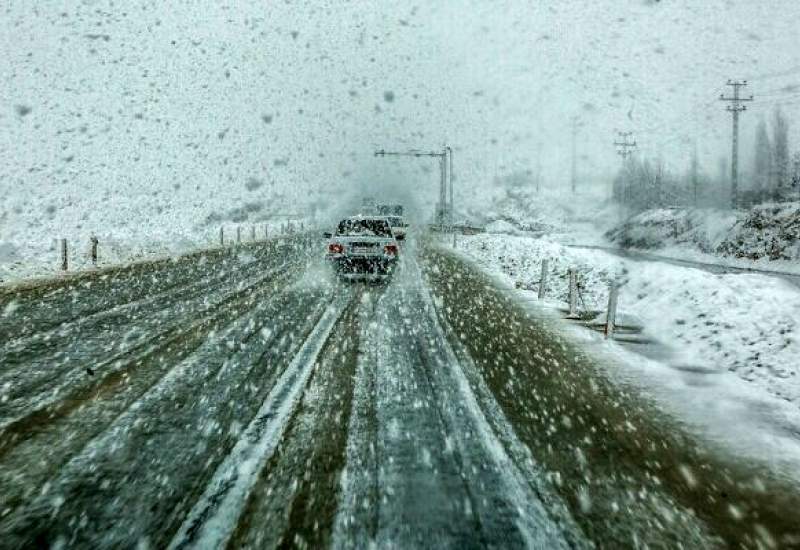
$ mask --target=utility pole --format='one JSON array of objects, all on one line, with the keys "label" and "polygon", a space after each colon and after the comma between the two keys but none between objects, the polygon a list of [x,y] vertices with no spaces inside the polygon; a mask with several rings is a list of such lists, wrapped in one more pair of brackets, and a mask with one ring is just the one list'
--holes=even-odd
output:
[{"label": "utility pole", "polygon": [[732,133],[731,181],[731,202],[732,208],[738,207],[738,135],[739,113],[746,110],[746,106],[741,104],[741,102],[748,101],[753,101],[753,95],[746,98],[740,96],[740,89],[748,84],[746,80],[740,81],[728,80],[726,85],[733,87],[733,96],[727,97],[722,93],[718,99],[722,101],[730,102],[725,109],[732,113],[733,124]]},{"label": "utility pole", "polygon": [[[637,145],[636,141],[633,138],[633,132],[617,132],[618,136],[618,140],[614,140],[614,144],[617,148],[617,153],[621,156],[623,164],[623,168],[627,168],[627,160],[633,153]],[[624,181],[622,193],[624,203],[627,203],[629,198],[629,188],[628,181]]]},{"label": "utility pole", "polygon": [[636,140],[632,138],[634,132],[617,132],[618,136],[621,141],[615,141],[614,145],[618,147],[617,153],[623,158],[623,163],[633,153],[633,149],[637,146]]},{"label": "utility pole", "polygon": [[623,232],[625,233],[624,237],[627,241],[627,233],[630,225],[626,221],[632,212],[631,205],[632,201],[631,192],[631,184],[630,169],[628,161],[638,143],[633,138],[633,132],[623,132],[617,131],[618,139],[613,142],[617,149],[617,153],[622,158],[621,183],[622,208],[618,209],[621,217]]},{"label": "utility pole", "polygon": [[[436,220],[442,229],[448,220],[452,224],[453,216],[452,209],[453,203],[452,160],[452,150],[449,146],[445,145],[441,152],[427,152],[415,150],[400,152],[381,150],[375,151],[374,155],[378,157],[393,156],[418,157],[431,157],[438,158],[440,163],[440,176],[439,199],[436,214]],[[448,159],[450,159],[450,201],[448,205],[447,191]]]}]

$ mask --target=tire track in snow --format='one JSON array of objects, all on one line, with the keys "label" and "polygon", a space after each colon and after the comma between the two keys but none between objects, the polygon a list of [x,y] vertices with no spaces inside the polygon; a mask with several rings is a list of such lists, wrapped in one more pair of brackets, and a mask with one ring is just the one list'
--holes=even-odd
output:
[{"label": "tire track in snow", "polygon": [[228,548],[271,548],[291,546],[310,548],[329,548],[346,458],[346,447],[358,356],[363,351],[360,343],[361,323],[371,300],[361,297],[374,295],[359,284],[355,296],[334,328],[316,362],[314,370],[276,450],[262,469],[257,482],[248,496],[248,503],[239,520],[236,531],[226,544]]},{"label": "tire track in snow", "polygon": [[[203,274],[199,280],[193,279],[177,282],[155,293],[137,299],[90,312],[80,317],[66,319],[61,323],[51,327],[24,335],[10,338],[0,348],[0,361],[18,363],[27,366],[30,361],[31,350],[40,347],[47,348],[39,351],[51,351],[57,346],[63,347],[59,339],[65,339],[72,335],[72,331],[82,329],[91,323],[97,323],[124,316],[130,319],[143,312],[151,317],[157,312],[175,307],[176,298],[194,294],[201,290],[209,291],[225,285],[229,283],[230,271],[226,270]],[[246,266],[250,271],[256,271],[264,260],[257,260]]]},{"label": "tire track in snow", "polygon": [[218,548],[224,546],[234,531],[247,502],[247,497],[258,478],[259,473],[276,448],[307,383],[317,358],[337,322],[345,310],[352,295],[352,291],[336,298],[324,314],[292,362],[282,375],[232,451],[217,469],[204,494],[195,505],[168,547],[174,550],[186,548]]},{"label": "tire track in snow", "polygon": [[377,355],[377,348],[374,341],[366,340],[368,323],[374,312],[375,305],[370,294],[362,296],[362,308],[360,312],[360,334],[359,341],[361,356],[357,362],[345,453],[347,458],[340,479],[339,500],[333,528],[332,547],[339,548],[346,546],[346,542],[370,540],[377,528],[378,509],[380,505],[377,488],[378,481],[377,450],[377,417],[374,398],[377,384],[375,364]]},{"label": "tire track in snow", "polygon": [[[47,461],[35,460],[43,452],[47,453],[46,441],[20,447],[14,471],[3,470],[1,491],[18,503],[0,522],[0,540],[17,540],[19,547],[34,540],[56,541],[64,536],[85,546],[135,546],[137,536],[147,537],[158,546],[165,546],[218,464],[237,441],[239,417],[245,424],[254,416],[258,408],[328,306],[324,293],[287,290],[252,307],[230,324],[208,335],[204,344],[180,362],[167,361],[157,383],[133,402],[115,399],[111,404],[93,400],[82,407],[79,421],[70,421],[60,430],[64,441],[52,442],[56,454]],[[28,490],[28,496],[21,501],[6,491]],[[100,417],[101,427],[83,425]],[[139,383],[139,376],[122,387],[129,388]],[[69,455],[65,464],[59,461],[65,453]],[[34,462],[25,470],[24,460]],[[79,521],[75,518],[91,518],[91,522]],[[84,439],[95,432],[88,444]],[[255,384],[264,385],[262,392]]]},{"label": "tire track in snow", "polygon": [[[187,323],[176,319],[145,340],[132,347],[93,362],[88,362],[99,375],[89,378],[84,375],[85,362],[75,366],[59,377],[53,378],[53,373],[44,368],[38,369],[39,376],[47,386],[43,389],[32,387],[16,401],[5,404],[0,415],[0,454],[12,443],[16,434],[28,431],[31,425],[63,416],[71,411],[104,384],[121,382],[120,374],[124,374],[133,365],[169,346],[185,335],[191,333],[212,322],[226,304],[231,303],[269,281],[280,277],[287,272],[285,265],[242,282],[233,289],[221,292],[209,302],[204,299],[201,310],[197,312],[193,322]],[[15,386],[23,386],[20,381]]]},{"label": "tire track in snow", "polygon": [[[433,303],[422,280],[418,266],[409,252],[390,289],[379,302],[372,324],[365,324],[363,340],[372,346],[358,367],[347,453],[347,461],[332,545],[337,548],[359,548],[371,545],[393,546],[482,544],[487,546],[568,548],[563,522],[555,521],[492,430],[435,315]],[[370,395],[371,378],[380,378],[377,394]],[[375,400],[376,420],[370,420],[368,401]],[[378,423],[371,437],[369,422]]]}]

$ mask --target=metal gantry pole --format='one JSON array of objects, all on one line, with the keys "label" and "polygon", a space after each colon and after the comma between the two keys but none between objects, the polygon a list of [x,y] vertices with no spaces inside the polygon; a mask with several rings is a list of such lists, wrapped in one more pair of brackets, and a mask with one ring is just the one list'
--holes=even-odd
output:
[{"label": "metal gantry pole", "polygon": [[447,199],[447,150],[445,146],[440,160],[441,162],[441,176],[440,185],[439,208],[439,217],[440,229],[444,230],[444,227],[446,223]]},{"label": "metal gantry pole", "polygon": [[449,192],[450,196],[449,205],[449,222],[452,229],[454,226],[454,198],[453,175],[453,152],[452,148],[448,146],[447,151],[449,155]]},{"label": "metal gantry pole", "polygon": [[[426,152],[414,150],[404,152],[388,151],[382,149],[375,151],[374,155],[382,157],[389,156],[430,157],[435,157],[439,159],[440,163],[440,181],[439,198],[436,211],[436,221],[442,231],[452,214],[447,211],[452,210],[452,199],[453,195],[452,186],[452,150],[449,146],[445,145],[442,152]],[[447,192],[448,174],[448,157],[450,160],[450,204],[448,208]]]}]

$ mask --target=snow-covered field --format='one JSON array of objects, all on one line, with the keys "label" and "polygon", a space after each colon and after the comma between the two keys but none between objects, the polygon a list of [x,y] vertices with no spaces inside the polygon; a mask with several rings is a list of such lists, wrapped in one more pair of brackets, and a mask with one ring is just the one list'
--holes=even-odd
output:
[{"label": "snow-covered field", "polygon": [[618,321],[643,325],[646,334],[671,351],[669,362],[679,368],[702,370],[736,376],[770,394],[800,406],[800,376],[797,359],[800,355],[800,343],[797,337],[800,319],[800,289],[781,279],[761,274],[714,274],[700,269],[670,265],[662,262],[643,262],[622,259],[604,251],[569,248],[550,238],[485,234],[461,239],[460,249],[488,271],[499,274],[513,285],[537,293],[542,259],[550,259],[546,305],[563,307],[567,299],[567,270],[572,267],[578,269],[582,309],[602,311],[606,307],[609,283],[616,278],[621,284]]}]

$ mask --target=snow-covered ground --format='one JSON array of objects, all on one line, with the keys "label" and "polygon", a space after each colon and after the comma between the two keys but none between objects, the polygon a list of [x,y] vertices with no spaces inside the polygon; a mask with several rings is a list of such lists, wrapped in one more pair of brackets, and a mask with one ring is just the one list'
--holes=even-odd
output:
[{"label": "snow-covered ground", "polygon": [[[761,274],[714,274],[700,269],[653,262],[627,260],[601,250],[575,249],[562,244],[563,234],[536,237],[490,233],[458,238],[458,252],[515,290],[519,298],[554,311],[566,307],[568,289],[567,270],[573,267],[578,269],[582,310],[605,311],[609,284],[614,278],[621,283],[617,322],[643,326],[643,337],[653,343],[630,345],[618,342],[604,342],[601,334],[576,325],[566,328],[587,344],[612,357],[616,376],[663,400],[665,409],[701,428],[711,438],[757,459],[766,458],[785,471],[795,470],[800,458],[800,376],[798,331],[800,319],[800,289],[779,278]],[[540,303],[536,301],[542,259],[550,260],[546,299]],[[604,321],[604,313],[599,313],[596,321]]]},{"label": "snow-covered ground", "polygon": [[615,225],[606,232],[605,236],[612,246],[639,249],[673,258],[725,265],[741,268],[800,273],[800,202],[789,202],[780,204],[765,204],[756,206],[748,210],[665,208],[648,210]]},{"label": "snow-covered ground", "polygon": [[[194,251],[220,246],[220,228],[227,244],[237,240],[237,228],[241,229],[242,242],[252,242],[254,228],[256,241],[279,235],[283,226],[290,227],[278,221],[253,224],[226,224],[193,231],[167,230],[143,226],[134,231],[127,229],[106,234],[94,234],[98,239],[98,268],[130,263],[135,261],[174,257]],[[23,247],[0,242],[0,285],[33,278],[44,278],[61,275],[61,247],[59,239],[36,236]],[[93,234],[89,231],[75,232],[73,238],[68,240],[68,260],[69,273],[93,268],[90,255],[90,240]],[[292,228],[309,227],[310,220],[292,221]]]},{"label": "snow-covered ground", "polygon": [[538,292],[542,259],[549,259],[547,305],[562,307],[568,298],[567,270],[572,267],[578,269],[582,309],[603,311],[607,303],[609,283],[616,278],[622,285],[619,302],[619,321],[643,325],[648,336],[669,347],[675,353],[669,361],[686,368],[699,368],[732,373],[776,396],[800,405],[800,375],[796,359],[800,356],[800,342],[797,337],[800,320],[800,289],[778,278],[759,274],[715,274],[699,269],[662,263],[626,260],[604,251],[570,248],[547,237],[534,237],[482,234],[462,239],[460,249],[488,271],[502,274],[511,284]]}]

